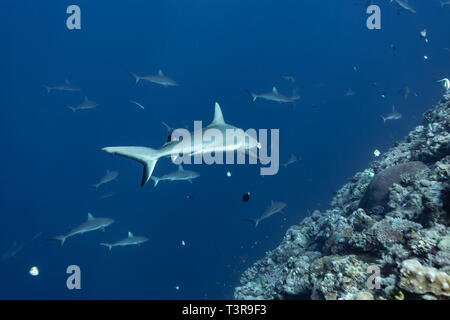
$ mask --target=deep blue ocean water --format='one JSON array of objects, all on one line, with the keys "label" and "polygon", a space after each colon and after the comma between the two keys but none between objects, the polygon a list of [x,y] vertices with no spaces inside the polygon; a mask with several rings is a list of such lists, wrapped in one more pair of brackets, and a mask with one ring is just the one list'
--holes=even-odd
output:
[{"label": "deep blue ocean water", "polygon": [[[300,221],[314,210],[326,210],[333,193],[357,171],[363,170],[374,159],[373,150],[385,151],[421,122],[421,114],[438,101],[443,91],[437,80],[449,76],[450,44],[448,32],[450,6],[441,8],[439,1],[410,0],[418,14],[412,15],[385,1],[374,1],[382,10],[381,30],[367,30],[364,1],[309,0],[253,1],[166,0],[144,1],[32,1],[4,0],[0,5],[0,132],[1,138],[0,183],[0,255],[7,251],[14,241],[25,244],[15,257],[0,262],[0,299],[231,299],[242,272],[279,243],[288,227]],[[193,182],[161,182],[156,189],[150,183],[140,188],[142,168],[137,162],[101,152],[101,147],[121,145],[161,146],[168,136],[161,120],[175,127],[193,127],[193,120],[212,121],[215,101],[220,103],[226,121],[242,128],[280,128],[280,158],[284,163],[292,152],[302,159],[272,176],[260,177],[258,165],[194,165],[185,167],[202,174]],[[46,239],[65,232],[86,220],[88,212],[116,220],[104,233],[96,231],[68,239],[62,248]],[[244,89],[260,92],[270,91],[273,85],[287,95],[297,86],[301,97],[294,110],[290,105],[257,100],[254,104]],[[155,74],[160,69],[180,83],[179,87],[165,87],[141,82],[136,85],[128,70],[140,74]],[[277,215],[261,222],[257,229],[243,219],[258,217],[271,200],[287,202],[286,219]],[[149,241],[139,247],[113,248],[111,252],[97,244],[123,239],[128,231],[149,237]],[[82,15],[82,30],[66,29],[66,8],[72,4],[80,5]],[[66,268],[74,264],[81,267],[81,290],[68,290]],[[48,92],[41,86],[62,84],[67,78],[84,92]],[[84,95],[99,103],[97,109],[72,112],[66,106],[81,103]],[[118,181],[101,186],[97,192],[92,186],[105,174],[106,169],[119,171]],[[389,113],[393,104],[404,115],[402,119],[384,124],[380,116]],[[168,160],[160,160],[154,174],[160,175],[176,169]],[[406,85],[412,90],[406,101],[398,91]],[[28,272],[31,266],[38,266],[41,275],[33,278]],[[293,75],[296,81],[295,85],[283,80],[280,75]],[[428,44],[418,35],[425,27],[428,33]],[[146,107],[144,111],[129,102],[136,99]],[[251,193],[250,202],[242,202],[242,194]],[[344,96],[348,89],[355,92],[354,96]],[[100,198],[113,191],[113,197]]]}]

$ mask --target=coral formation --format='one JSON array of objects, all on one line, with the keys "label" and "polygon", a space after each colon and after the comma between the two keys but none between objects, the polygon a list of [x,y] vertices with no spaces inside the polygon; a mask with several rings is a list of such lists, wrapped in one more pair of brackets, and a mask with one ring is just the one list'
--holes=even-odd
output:
[{"label": "coral formation", "polygon": [[[424,113],[423,123],[410,132],[404,141],[397,143],[367,169],[358,173],[333,196],[330,209],[323,212],[315,211],[298,224],[289,228],[280,245],[243,273],[240,286],[235,288],[234,297],[238,299],[276,299],[282,297],[301,299],[357,299],[361,300],[382,299],[422,299],[431,300],[449,298],[450,250],[449,213],[450,207],[450,93],[446,93],[436,107]],[[374,268],[380,272],[376,278],[370,271]]]}]

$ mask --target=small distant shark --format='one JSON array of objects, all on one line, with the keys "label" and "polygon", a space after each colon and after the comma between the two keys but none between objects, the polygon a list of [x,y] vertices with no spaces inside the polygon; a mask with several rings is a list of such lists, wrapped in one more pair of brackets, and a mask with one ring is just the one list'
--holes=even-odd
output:
[{"label": "small distant shark", "polygon": [[44,88],[46,88],[48,93],[49,93],[53,90],[62,91],[81,91],[82,89],[71,84],[69,80],[67,79],[66,79],[64,84],[56,86],[51,87],[46,85],[43,85]]},{"label": "small distant shark", "polygon": [[280,164],[286,168],[289,165],[294,163],[298,161],[298,159],[296,155],[292,154],[291,154],[289,159],[288,159],[286,163],[285,163]]},{"label": "small distant shark", "polygon": [[292,76],[288,75],[282,75],[281,78],[287,81],[292,83],[296,83],[296,79]]},{"label": "small distant shark", "polygon": [[107,168],[106,174],[102,177],[98,183],[91,185],[97,189],[102,185],[112,181],[117,181],[117,178],[119,174],[117,171],[109,171]]},{"label": "small distant shark", "polygon": [[295,103],[295,101],[300,99],[299,95],[294,93],[291,97],[288,97],[284,95],[279,93],[276,87],[274,85],[271,92],[259,94],[255,94],[249,90],[245,90],[251,95],[253,103],[257,98],[258,98],[276,102],[281,103]]},{"label": "small distant shark", "polygon": [[103,217],[96,218],[90,213],[88,213],[88,217],[87,221],[81,224],[70,231],[65,235],[61,235],[48,239],[53,240],[59,241],[59,247],[62,247],[66,239],[75,235],[97,230],[104,232],[105,228],[114,223],[114,220],[109,218],[101,218]]},{"label": "small distant shark", "polygon": [[160,177],[152,176],[151,178],[154,182],[154,187],[156,187],[159,181],[165,181],[163,180],[172,181],[184,181],[186,180],[192,183],[192,179],[194,179],[200,176],[201,175],[196,172],[188,170],[184,170],[184,169],[181,164],[179,165],[178,166],[178,170],[164,175]]},{"label": "small distant shark", "polygon": [[450,5],[450,1],[440,1],[441,7],[443,7],[447,5]]},{"label": "small distant shark", "polygon": [[350,96],[355,96],[355,92],[351,89],[348,89],[344,95],[345,96],[349,97]]},{"label": "small distant shark", "polygon": [[270,217],[271,216],[277,213],[281,213],[284,214],[283,209],[287,206],[286,203],[282,202],[274,202],[272,199],[270,206],[266,208],[260,218],[254,219],[245,219],[248,221],[252,221],[254,224],[255,228],[258,226],[259,222]]},{"label": "small distant shark", "polygon": [[95,108],[99,105],[95,102],[90,100],[86,97],[85,97],[83,102],[82,102],[77,106],[76,107],[68,106],[68,108],[72,110],[74,112],[80,110],[94,109]]},{"label": "small distant shark", "polygon": [[410,93],[410,88],[407,86],[403,87],[403,88],[399,90],[399,94],[401,94],[405,100],[407,99]]},{"label": "small distant shark", "polygon": [[414,8],[408,3],[408,0],[390,0],[390,4],[391,3],[395,1],[400,7],[413,14],[416,14],[416,12]]},{"label": "small distant shark", "polygon": [[134,73],[130,72],[130,74],[134,77],[135,81],[135,83],[138,83],[140,79],[141,80],[147,81],[153,83],[159,84],[165,87],[172,86],[178,86],[179,84],[175,81],[169,77],[165,76],[161,69],[160,71],[159,69],[158,74],[154,75],[144,76],[140,76]]},{"label": "small distant shark", "polygon": [[1,260],[4,261],[5,261],[16,256],[23,248],[25,244],[26,243],[17,243],[15,240],[11,245],[2,255]]},{"label": "small distant shark", "polygon": [[388,120],[398,120],[402,118],[402,116],[397,110],[396,112],[395,106],[392,106],[392,112],[387,115],[388,116],[381,116],[381,119],[382,117],[384,123]]},{"label": "small distant shark", "polygon": [[252,151],[261,148],[261,144],[255,138],[236,127],[225,122],[220,106],[216,101],[213,121],[206,127],[202,129],[203,137],[214,130],[218,130],[225,138],[228,130],[233,131],[238,140],[228,141],[209,141],[206,139],[197,139],[194,137],[200,133],[190,132],[190,139],[181,141],[173,140],[167,142],[158,149],[136,146],[127,146],[105,147],[101,150],[113,155],[117,154],[140,162],[144,167],[141,183],[141,187],[145,185],[152,175],[154,169],[157,162],[160,158],[175,156],[181,154],[191,155],[218,152],[236,151],[246,153],[252,156]]},{"label": "small distant shark", "polygon": [[135,245],[139,246],[143,243],[148,241],[149,240],[147,237],[141,236],[135,236],[130,232],[128,232],[128,237],[124,239],[118,241],[112,244],[106,243],[100,243],[100,245],[107,247],[108,247],[109,251],[111,251],[112,247],[121,246],[126,246]]}]

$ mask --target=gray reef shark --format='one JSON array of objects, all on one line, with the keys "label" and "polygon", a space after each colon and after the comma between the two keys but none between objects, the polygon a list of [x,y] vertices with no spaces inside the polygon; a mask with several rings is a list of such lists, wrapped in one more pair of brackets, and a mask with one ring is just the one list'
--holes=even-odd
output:
[{"label": "gray reef shark", "polygon": [[75,235],[97,230],[99,230],[103,232],[105,228],[114,223],[114,219],[100,217],[98,218],[94,217],[91,213],[88,213],[88,217],[87,221],[74,228],[66,234],[53,237],[48,240],[55,240],[60,242],[58,247],[62,247],[66,239]]},{"label": "gray reef shark", "polygon": [[52,87],[45,85],[42,87],[46,88],[48,93],[49,93],[53,90],[62,91],[81,91],[81,88],[72,85],[68,79],[66,79],[64,84]]},{"label": "gray reef shark", "polygon": [[381,119],[382,117],[384,123],[388,120],[398,120],[402,118],[402,114],[400,114],[397,110],[396,112],[395,106],[392,106],[392,111],[386,116],[381,116]]},{"label": "gray reef shark", "polygon": [[161,181],[165,181],[163,180],[172,181],[184,181],[186,180],[192,183],[192,179],[194,179],[200,176],[200,174],[196,172],[189,170],[185,170],[180,163],[178,166],[178,170],[164,175],[160,177],[152,176],[151,178],[154,182],[154,187],[156,187],[160,180]]},{"label": "gray reef shark", "polygon": [[98,105],[96,102],[89,100],[86,96],[83,101],[77,106],[76,107],[68,106],[68,108],[75,112],[75,111],[82,110],[93,109],[97,107]]},{"label": "gray reef shark", "polygon": [[96,190],[103,184],[105,184],[112,181],[117,181],[117,178],[119,174],[117,171],[109,171],[107,168],[106,174],[102,177],[98,183],[91,185],[96,188]]},{"label": "gray reef shark", "polygon": [[284,95],[279,93],[276,87],[274,85],[271,92],[259,94],[255,94],[249,90],[245,90],[251,95],[253,103],[257,98],[258,98],[276,102],[281,103],[295,103],[295,101],[300,99],[299,95],[294,93],[291,97],[288,97]]},{"label": "gray reef shark", "polygon": [[[224,152],[229,151],[248,152],[261,147],[257,140],[242,130],[225,122],[221,109],[216,101],[215,106],[214,120],[206,127],[199,132],[190,133],[190,137],[180,141],[175,139],[167,142],[158,149],[138,146],[127,146],[105,147],[101,150],[113,155],[120,155],[140,162],[144,167],[141,185],[142,187],[150,178],[157,162],[161,158],[187,154],[191,156],[198,154],[202,154],[214,152]],[[213,132],[212,129],[217,130],[223,135],[224,141],[218,141],[205,138],[208,132]],[[233,130],[238,138],[231,142],[226,141],[226,130]],[[201,135],[202,139],[195,139],[195,135]]]},{"label": "gray reef shark", "polygon": [[408,3],[408,0],[390,0],[390,3],[395,2],[402,8],[409,12],[413,14],[416,14],[416,12],[414,8]]},{"label": "gray reef shark", "polygon": [[111,252],[112,247],[121,246],[126,246],[135,245],[139,246],[143,243],[149,240],[147,237],[141,236],[135,236],[130,232],[128,232],[128,237],[111,244],[107,243],[100,243],[100,245],[107,247]]},{"label": "gray reef shark", "polygon": [[179,84],[175,81],[169,77],[165,76],[161,69],[160,71],[159,69],[158,74],[154,75],[144,76],[140,76],[134,73],[130,72],[130,74],[134,77],[135,81],[135,83],[138,83],[140,79],[141,80],[147,81],[153,83],[159,84],[165,87],[172,86],[178,86]]},{"label": "gray reef shark", "polygon": [[259,222],[270,217],[271,216],[277,213],[281,213],[284,214],[283,209],[287,206],[286,203],[282,202],[274,202],[272,199],[270,206],[268,206],[260,217],[256,219],[245,219],[248,221],[252,221],[254,224],[255,228],[258,226]]}]

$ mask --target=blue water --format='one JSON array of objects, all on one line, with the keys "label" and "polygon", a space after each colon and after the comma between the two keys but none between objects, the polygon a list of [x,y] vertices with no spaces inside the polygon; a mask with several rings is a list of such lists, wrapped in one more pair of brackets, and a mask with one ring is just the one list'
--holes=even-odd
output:
[{"label": "blue water", "polygon": [[[15,257],[0,262],[0,299],[230,299],[242,272],[279,243],[288,228],[316,209],[325,211],[333,193],[357,171],[362,170],[374,159],[373,150],[385,151],[421,121],[421,114],[439,99],[442,89],[436,81],[449,75],[448,26],[450,6],[441,8],[438,1],[410,0],[418,14],[399,13],[398,6],[387,1],[375,1],[382,9],[382,29],[371,31],[366,28],[365,6],[356,1],[312,0],[251,1],[221,0],[87,1],[34,1],[4,0],[0,5],[0,131],[1,141],[0,180],[0,255],[15,241],[26,244]],[[212,120],[215,100],[220,103],[226,121],[242,128],[280,128],[280,159],[284,163],[292,152],[303,159],[272,176],[260,177],[258,165],[194,165],[186,167],[202,175],[193,182],[163,182],[155,189],[151,182],[140,188],[141,165],[129,159],[110,156],[99,149],[106,146],[125,145],[160,146],[168,137],[161,120],[173,126],[193,128],[193,120],[203,120],[205,125]],[[68,239],[62,248],[45,239],[65,232],[87,219],[87,212],[116,220],[104,233],[93,232]],[[258,100],[253,104],[245,90],[268,92],[274,85],[287,96],[297,86],[301,97],[296,107]],[[179,82],[181,86],[168,88],[148,83],[135,84],[128,71],[154,75],[159,69]],[[287,202],[286,221],[279,215],[263,221],[256,229],[243,219],[258,217],[272,199]],[[124,239],[128,230],[151,239],[140,247],[113,248],[110,253],[97,243]],[[82,14],[82,30],[68,30],[65,23],[67,5],[79,4]],[[81,267],[81,290],[68,290],[66,268],[73,263]],[[62,84],[66,78],[84,92],[48,92],[41,86]],[[119,171],[118,181],[100,187],[98,192],[93,187],[107,169]],[[100,104],[95,110],[70,111],[66,106],[80,103],[85,95]],[[401,120],[384,123],[379,116],[389,113],[393,104],[404,115]],[[160,160],[154,173],[160,175],[176,169],[168,160]],[[412,90],[406,101],[398,92],[405,85]],[[294,85],[280,78],[284,74],[293,75],[298,82]],[[27,271],[35,264],[41,275],[32,278]],[[428,30],[429,43],[418,37],[423,27]],[[127,101],[136,99],[146,107],[144,111]],[[251,192],[250,202],[242,202],[242,195]],[[356,93],[352,98],[344,96],[349,87]],[[113,197],[102,199],[101,195],[113,191]]]}]

